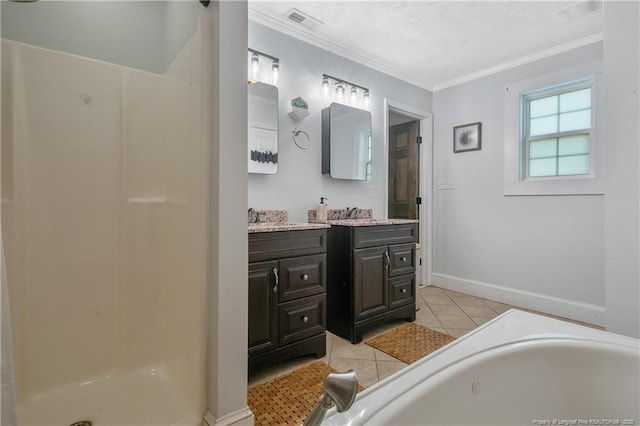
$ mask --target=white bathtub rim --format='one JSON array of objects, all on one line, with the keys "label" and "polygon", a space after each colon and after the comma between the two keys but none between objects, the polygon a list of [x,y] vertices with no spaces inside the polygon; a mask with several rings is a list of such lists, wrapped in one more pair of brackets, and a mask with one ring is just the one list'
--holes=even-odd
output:
[{"label": "white bathtub rim", "polygon": [[[607,345],[636,351],[640,351],[640,340],[579,325],[527,312],[511,309],[463,336],[412,364],[375,384],[358,394],[349,418],[349,425],[358,419],[370,419],[390,401],[401,398],[403,394],[420,385],[424,380],[437,374],[450,367],[485,353],[520,345],[555,342],[576,342],[587,344]],[[334,417],[338,416],[341,422],[336,424],[344,424],[346,413],[338,414],[333,407],[324,419],[329,425]],[[417,369],[426,368],[427,374],[411,374]],[[491,337],[493,344],[487,345],[482,341]],[[366,407],[355,415],[360,405]],[[369,407],[377,407],[372,411],[366,410]],[[521,330],[518,325],[525,325]],[[539,330],[532,332],[531,328]],[[554,332],[549,332],[550,327]],[[454,355],[449,357],[447,353]]]},{"label": "white bathtub rim", "polygon": [[[599,340],[571,337],[563,337],[551,334],[534,336],[528,339],[521,339],[487,347],[443,364],[425,375],[415,376],[411,383],[407,383],[400,389],[385,389],[384,394],[379,390],[374,394],[376,389],[385,387],[385,382],[375,388],[370,387],[357,396],[362,400],[367,395],[372,394],[369,398],[375,395],[379,401],[370,401],[365,405],[375,407],[371,412],[365,408],[356,416],[350,418],[347,424],[351,425],[356,417],[370,421],[376,418],[382,409],[386,408],[387,404],[402,400],[405,395],[424,387],[427,380],[439,383],[443,381],[442,376],[446,377],[450,369],[461,369],[468,365],[491,358],[502,353],[509,353],[525,351],[533,347],[537,348],[556,347],[563,345],[583,348],[608,349],[613,348],[626,354],[637,353],[637,347],[632,345],[599,341]],[[331,412],[327,416],[327,420],[335,414]],[[403,375],[394,378],[399,381]]]},{"label": "white bathtub rim", "polygon": [[[513,343],[496,346],[490,349],[484,350],[457,360],[446,367],[437,370],[426,376],[420,381],[405,389],[403,393],[394,398],[389,398],[386,405],[380,405],[373,411],[362,410],[365,415],[359,416],[363,418],[365,424],[392,424],[388,422],[390,414],[398,411],[398,407],[404,407],[407,396],[416,394],[421,396],[430,389],[436,388],[447,382],[451,377],[456,375],[459,371],[463,371],[499,357],[516,355],[528,352],[532,349],[553,349],[596,350],[609,352],[613,349],[618,354],[625,356],[638,356],[636,348],[628,345],[611,343],[593,340],[573,338],[557,338],[538,338],[527,340],[522,340]],[[350,418],[350,425],[354,423]]]}]

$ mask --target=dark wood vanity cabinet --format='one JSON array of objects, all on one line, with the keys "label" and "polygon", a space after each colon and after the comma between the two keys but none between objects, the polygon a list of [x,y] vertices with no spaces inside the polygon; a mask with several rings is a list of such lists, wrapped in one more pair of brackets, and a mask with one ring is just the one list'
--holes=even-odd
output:
[{"label": "dark wood vanity cabinet", "polygon": [[249,366],[268,361],[276,361],[306,354],[313,354],[320,359],[326,352],[326,282],[327,260],[326,256],[327,236],[326,229],[249,233],[249,289],[249,335],[248,344]]},{"label": "dark wood vanity cabinet", "polygon": [[396,319],[415,320],[415,259],[416,223],[367,226],[334,226],[329,230],[328,253],[327,326],[328,330],[355,343],[361,342],[364,332],[382,323]]}]

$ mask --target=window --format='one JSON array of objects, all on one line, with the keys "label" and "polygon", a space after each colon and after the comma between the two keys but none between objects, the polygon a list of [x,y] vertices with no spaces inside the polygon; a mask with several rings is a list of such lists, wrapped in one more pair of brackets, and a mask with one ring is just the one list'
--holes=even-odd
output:
[{"label": "window", "polygon": [[592,174],[591,148],[592,130],[593,79],[589,79],[525,93],[521,97],[522,119],[521,123],[522,145],[521,149],[522,165],[522,179],[530,179],[544,177],[588,175]]},{"label": "window", "polygon": [[596,195],[604,193],[604,142],[601,136],[603,95],[602,86],[602,62],[598,60],[569,68],[559,68],[547,73],[539,73],[525,79],[509,83],[504,88],[503,120],[504,126],[504,178],[503,193],[507,196],[552,195]]}]

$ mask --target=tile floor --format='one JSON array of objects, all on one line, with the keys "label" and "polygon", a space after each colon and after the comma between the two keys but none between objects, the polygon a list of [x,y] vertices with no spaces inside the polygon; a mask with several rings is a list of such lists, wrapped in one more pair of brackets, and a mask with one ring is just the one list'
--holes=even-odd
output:
[{"label": "tile floor", "polygon": [[[509,305],[432,286],[427,286],[418,289],[417,305],[421,308],[416,312],[416,323],[457,338],[514,307]],[[348,341],[327,332],[327,354],[321,360],[339,371],[345,371],[352,368],[356,371],[361,385],[366,388],[405,367],[407,364],[365,344],[366,340],[406,323],[404,320],[383,325],[365,334],[362,342],[354,346]],[[266,366],[256,369],[249,378],[249,387],[271,380],[317,360],[313,357],[301,357],[272,366]],[[538,313],[527,309],[517,308],[522,310]],[[540,313],[547,316],[559,318],[554,316]],[[595,326],[577,322],[582,325]]]}]

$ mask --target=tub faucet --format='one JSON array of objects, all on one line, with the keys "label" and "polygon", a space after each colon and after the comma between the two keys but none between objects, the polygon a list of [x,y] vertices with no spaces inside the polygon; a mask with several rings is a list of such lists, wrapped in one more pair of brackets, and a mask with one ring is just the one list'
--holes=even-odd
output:
[{"label": "tub faucet", "polygon": [[334,373],[327,375],[324,381],[324,393],[320,398],[317,404],[304,421],[303,426],[313,426],[320,425],[328,409],[331,408],[331,402],[335,403],[337,412],[343,412],[349,409],[355,400],[358,387],[358,380],[355,372],[353,369],[343,373]]}]

